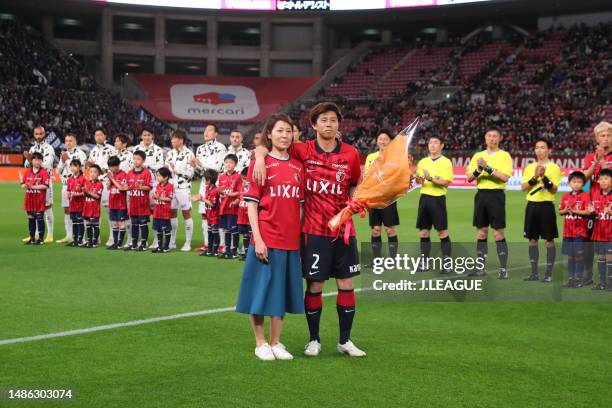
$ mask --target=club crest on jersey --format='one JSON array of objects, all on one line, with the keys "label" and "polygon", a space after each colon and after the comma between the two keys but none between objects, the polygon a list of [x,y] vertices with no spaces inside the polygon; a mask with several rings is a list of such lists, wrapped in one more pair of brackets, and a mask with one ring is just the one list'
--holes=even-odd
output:
[{"label": "club crest on jersey", "polygon": [[301,183],[300,177],[299,173],[293,173],[294,180],[298,183]]},{"label": "club crest on jersey", "polygon": [[244,182],[243,183],[243,192],[248,192],[248,191],[250,187],[250,182],[246,181]]},{"label": "club crest on jersey", "polygon": [[336,173],[336,180],[337,182],[341,182],[345,180],[346,174],[342,171],[341,170]]}]

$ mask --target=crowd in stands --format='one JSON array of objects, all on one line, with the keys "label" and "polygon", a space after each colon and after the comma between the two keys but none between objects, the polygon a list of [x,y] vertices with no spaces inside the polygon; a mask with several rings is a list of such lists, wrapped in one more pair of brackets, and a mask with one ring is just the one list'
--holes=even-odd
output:
[{"label": "crowd in stands", "polygon": [[[473,150],[481,146],[484,129],[489,125],[495,124],[506,130],[505,148],[515,151],[527,150],[535,138],[545,136],[552,140],[558,153],[567,153],[587,150],[592,147],[591,126],[612,114],[612,39],[612,22],[591,27],[584,26],[539,32],[523,38],[513,35],[503,40],[494,41],[478,34],[462,44],[455,40],[444,44],[420,44],[411,55],[415,58],[424,58],[441,50],[449,54],[441,58],[442,64],[434,64],[416,73],[405,68],[392,66],[393,71],[403,71],[418,78],[406,82],[405,87],[391,94],[378,95],[374,91],[381,84],[370,83],[354,98],[344,98],[335,91],[319,95],[319,99],[334,99],[342,105],[348,122],[342,137],[355,144],[364,154],[374,149],[374,139],[379,129],[386,128],[399,131],[416,115],[422,117],[420,139],[415,148],[424,149],[424,141],[429,134],[434,133],[446,138],[446,148],[456,150]],[[457,87],[445,98],[432,102],[425,99],[431,90],[440,86]],[[380,49],[367,57],[365,67],[373,66],[372,59],[385,54]],[[302,108],[291,113],[302,120],[307,119]],[[349,71],[347,77],[363,68],[361,62]],[[385,82],[384,73],[378,72],[378,76]]]},{"label": "crowd in stands", "polygon": [[14,20],[1,20],[0,25],[0,147],[12,150],[21,150],[29,147],[33,128],[37,125],[43,125],[49,134],[54,134],[61,139],[66,132],[76,133],[80,143],[93,143],[93,132],[95,128],[104,126],[111,135],[121,132],[126,133],[136,142],[141,129],[145,126],[153,129],[158,135],[157,144],[168,145],[169,126],[145,112],[133,107],[121,99],[121,97],[97,86],[91,76],[87,74],[76,60],[49,44],[31,29]]}]

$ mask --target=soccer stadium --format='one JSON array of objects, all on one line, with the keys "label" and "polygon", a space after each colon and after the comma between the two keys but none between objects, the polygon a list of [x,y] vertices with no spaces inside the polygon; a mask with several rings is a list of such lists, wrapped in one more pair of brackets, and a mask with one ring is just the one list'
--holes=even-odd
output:
[{"label": "soccer stadium", "polygon": [[0,0],[0,301],[0,406],[148,407],[611,407],[612,380],[612,5],[609,0],[315,0]]}]

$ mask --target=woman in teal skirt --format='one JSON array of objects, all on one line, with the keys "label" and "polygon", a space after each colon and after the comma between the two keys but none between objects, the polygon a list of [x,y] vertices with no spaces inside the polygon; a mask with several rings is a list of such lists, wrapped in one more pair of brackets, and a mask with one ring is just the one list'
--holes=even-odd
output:
[{"label": "woman in teal skirt", "polygon": [[[288,150],[293,140],[293,123],[290,118],[283,114],[274,114],[266,121],[262,133],[262,142],[270,152],[265,161],[267,172],[266,184],[260,186],[252,180],[253,162],[249,169],[244,197],[247,202],[249,219],[252,231],[252,242],[248,250],[236,308],[236,312],[249,314],[256,341],[255,355],[262,360],[289,360],[293,357],[279,340],[285,313],[304,314],[303,289],[299,248],[301,219],[301,207],[304,196],[304,172],[302,164],[289,156]],[[269,341],[266,341],[264,326],[265,315],[270,317]]]}]

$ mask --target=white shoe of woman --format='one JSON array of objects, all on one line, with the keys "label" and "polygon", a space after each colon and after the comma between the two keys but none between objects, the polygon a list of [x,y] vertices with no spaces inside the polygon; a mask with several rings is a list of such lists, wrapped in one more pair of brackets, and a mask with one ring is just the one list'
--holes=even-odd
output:
[{"label": "white shoe of woman", "polygon": [[293,359],[293,355],[288,352],[283,344],[279,342],[273,346],[271,346],[271,349],[275,358],[278,360],[291,360]]},{"label": "white shoe of woman", "polygon": [[260,360],[269,361],[274,360],[276,359],[272,349],[268,343],[264,343],[264,344],[260,346],[255,348],[255,354]]}]

